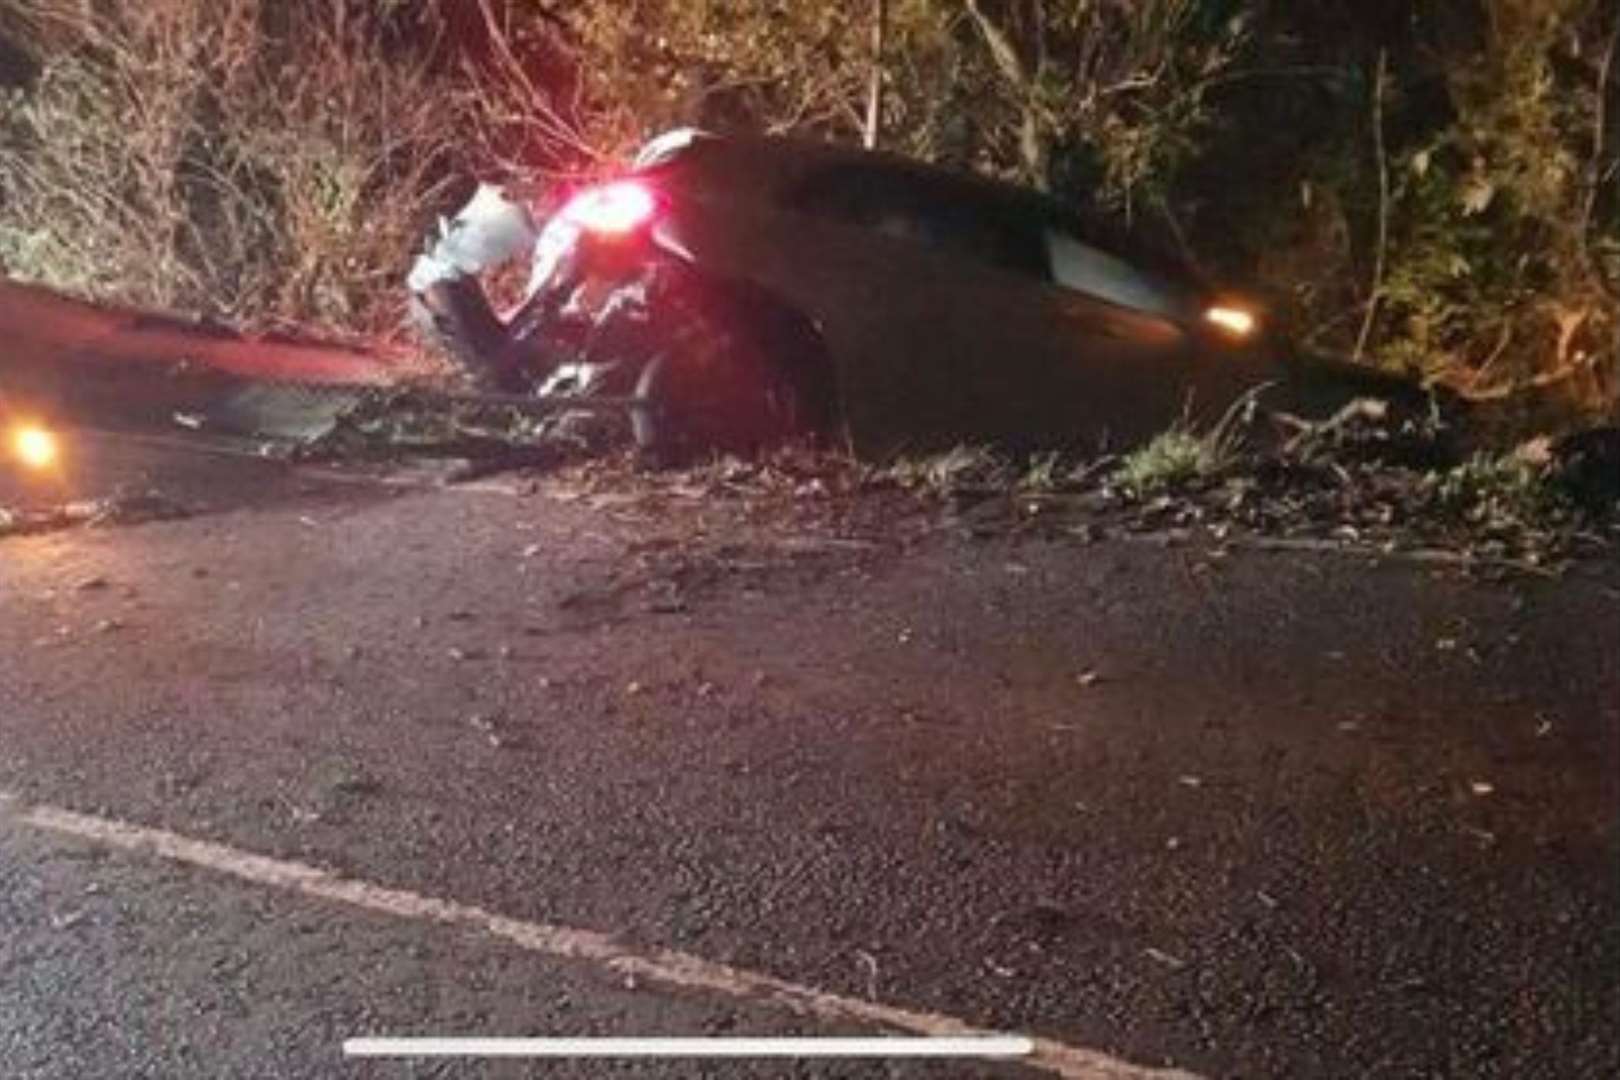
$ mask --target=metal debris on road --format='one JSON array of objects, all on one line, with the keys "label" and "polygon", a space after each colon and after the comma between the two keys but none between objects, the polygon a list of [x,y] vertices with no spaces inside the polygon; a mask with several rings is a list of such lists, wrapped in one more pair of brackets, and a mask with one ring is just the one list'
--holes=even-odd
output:
[{"label": "metal debris on road", "polygon": [[1148,957],[1172,969],[1181,969],[1186,967],[1186,961],[1169,953],[1154,947],[1148,947],[1144,951]]}]

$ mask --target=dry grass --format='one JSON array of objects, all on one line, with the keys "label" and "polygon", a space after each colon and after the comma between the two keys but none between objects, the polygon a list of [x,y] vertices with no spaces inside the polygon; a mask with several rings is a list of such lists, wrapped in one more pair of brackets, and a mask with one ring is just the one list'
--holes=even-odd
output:
[{"label": "dry grass", "polygon": [[1237,462],[1245,449],[1247,433],[1257,414],[1259,398],[1271,384],[1256,387],[1230,405],[1220,419],[1206,431],[1196,430],[1186,416],[1141,446],[1124,455],[1113,478],[1123,489],[1138,495],[1154,491],[1179,487],[1197,479],[1217,476]]},{"label": "dry grass", "polygon": [[1124,488],[1139,494],[1157,490],[1177,487],[1197,478],[1216,472],[1222,457],[1210,439],[1180,425],[1160,433],[1147,443],[1125,455],[1115,477]]},{"label": "dry grass", "polygon": [[293,323],[351,334],[387,334],[400,324],[398,281],[418,239],[447,200],[447,187],[472,167],[465,111],[478,103],[435,49],[433,4],[281,4],[268,0],[8,0],[7,24],[40,65],[37,81],[0,99],[0,259],[7,273],[100,298],[198,311],[253,324]]},{"label": "dry grass", "polygon": [[959,445],[945,452],[931,455],[902,457],[883,471],[884,478],[904,489],[944,495],[967,489],[1002,489],[1013,483],[1016,477],[1016,470],[1008,457],[990,447]]}]

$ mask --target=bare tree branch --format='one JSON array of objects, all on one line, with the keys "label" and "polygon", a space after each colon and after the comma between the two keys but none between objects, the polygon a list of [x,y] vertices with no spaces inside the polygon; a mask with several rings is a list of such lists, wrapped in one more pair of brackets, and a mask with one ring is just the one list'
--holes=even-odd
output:
[{"label": "bare tree branch", "polygon": [[888,16],[888,0],[873,0],[871,31],[871,55],[863,139],[865,147],[870,150],[878,147],[881,135],[885,51]]},{"label": "bare tree branch", "polygon": [[1028,92],[1032,87],[1032,80],[1027,67],[1010,35],[984,13],[977,0],[964,0],[966,9],[986,43],[997,66],[1003,77],[1018,90]]},{"label": "bare tree branch", "polygon": [[477,0],[491,45],[496,51],[508,78],[519,88],[534,110],[533,122],[552,139],[567,150],[593,161],[598,161],[603,157],[597,149],[589,145],[579,131],[558,114],[552,104],[550,96],[535,86],[510,44],[509,35],[497,17],[491,0]]},{"label": "bare tree branch", "polygon": [[1608,95],[1617,48],[1620,44],[1620,17],[1611,30],[1597,76],[1593,138],[1587,188],[1580,230],[1580,241],[1583,255],[1591,275],[1600,290],[1612,301],[1620,302],[1620,287],[1611,281],[1591,243],[1592,226],[1600,193],[1606,180],[1613,174],[1616,166],[1608,162],[1607,136],[1609,124]]},{"label": "bare tree branch", "polygon": [[1352,358],[1359,362],[1363,357],[1382,297],[1388,244],[1390,188],[1389,173],[1384,135],[1384,108],[1387,74],[1387,50],[1380,49],[1375,75],[1373,108],[1373,128],[1379,185],[1378,225],[1373,278],[1365,313]]},{"label": "bare tree branch", "polygon": [[1048,185],[1046,141],[1039,100],[1039,88],[1029,65],[1021,55],[1011,36],[984,13],[977,0],[964,0],[965,6],[986,45],[999,72],[1013,88],[1021,100],[1021,120],[1018,135],[1019,153],[1029,180],[1044,190]]}]

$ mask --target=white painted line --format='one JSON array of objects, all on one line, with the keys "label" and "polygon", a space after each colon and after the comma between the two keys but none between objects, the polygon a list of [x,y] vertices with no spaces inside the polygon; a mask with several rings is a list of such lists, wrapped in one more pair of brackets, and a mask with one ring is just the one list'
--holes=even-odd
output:
[{"label": "white painted line", "polygon": [[[340,902],[375,913],[474,930],[538,954],[593,964],[623,977],[689,991],[701,991],[777,1007],[806,1018],[829,1023],[871,1025],[933,1038],[1009,1037],[1007,1033],[982,1029],[950,1016],[848,997],[670,950],[632,948],[599,931],[508,918],[477,907],[349,879],[303,864],[264,856],[170,832],[43,805],[17,809],[17,820],[30,826],[129,851],[149,854],[309,897]],[[1101,1052],[1035,1037],[1024,1063],[1071,1080],[1196,1080],[1192,1073],[1138,1066]]]},{"label": "white painted line", "polygon": [[1019,1058],[1034,1053],[1033,1040],[1016,1036],[990,1036],[977,1038],[954,1037],[800,1038],[696,1037],[486,1038],[359,1038],[346,1040],[342,1047],[346,1056],[370,1057],[662,1058]]}]

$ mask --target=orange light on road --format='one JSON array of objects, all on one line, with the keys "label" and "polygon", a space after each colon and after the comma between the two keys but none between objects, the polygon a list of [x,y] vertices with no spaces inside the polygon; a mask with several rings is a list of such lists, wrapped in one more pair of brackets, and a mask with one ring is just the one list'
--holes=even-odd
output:
[{"label": "orange light on road", "polygon": [[59,460],[60,452],[57,436],[41,426],[29,424],[17,427],[12,431],[10,441],[13,454],[22,464],[32,469],[41,470],[51,467]]},{"label": "orange light on road", "polygon": [[1205,314],[1205,320],[1236,338],[1246,338],[1253,334],[1257,325],[1256,316],[1251,312],[1240,308],[1225,306],[1216,306],[1208,309]]}]

